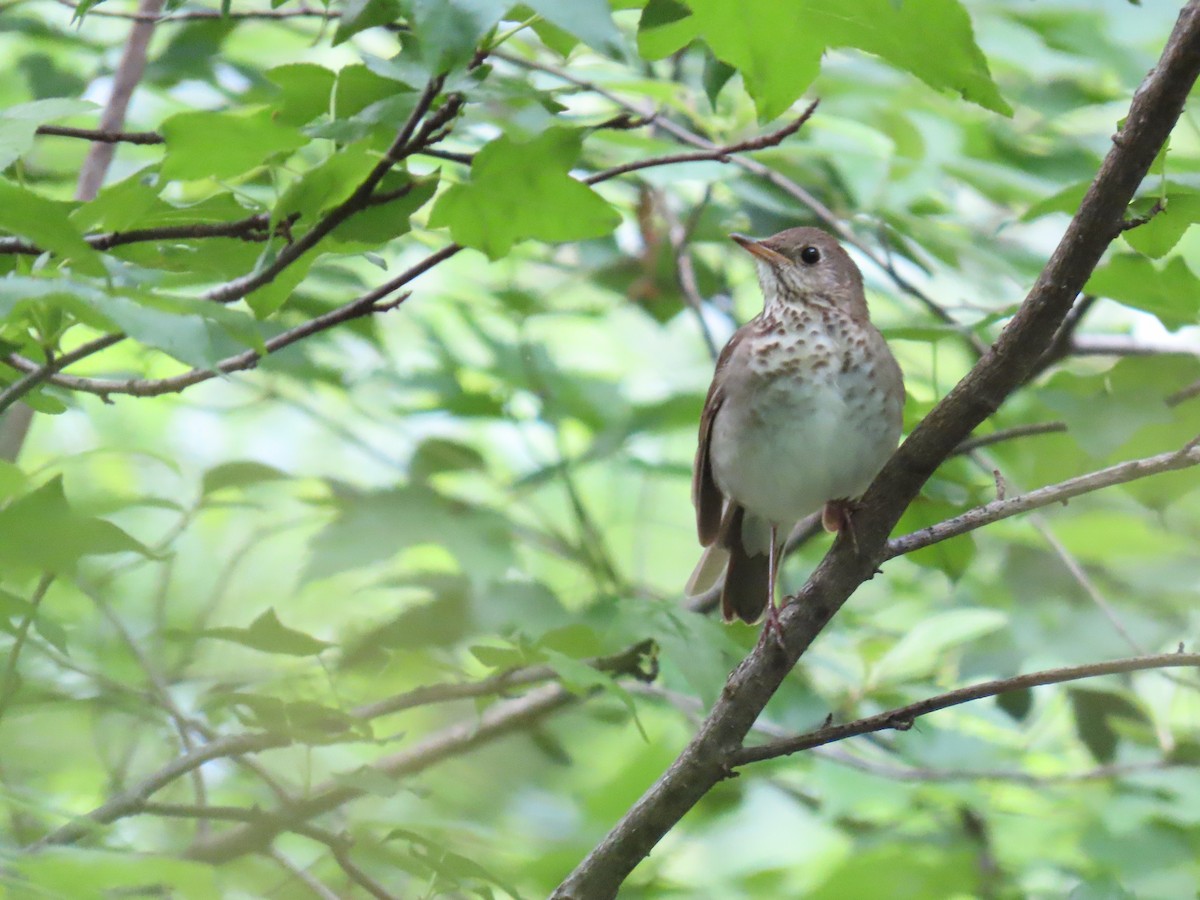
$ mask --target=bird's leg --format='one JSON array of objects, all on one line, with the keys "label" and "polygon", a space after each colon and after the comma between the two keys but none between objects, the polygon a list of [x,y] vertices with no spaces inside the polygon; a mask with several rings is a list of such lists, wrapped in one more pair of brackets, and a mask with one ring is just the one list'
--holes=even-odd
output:
[{"label": "bird's leg", "polygon": [[845,531],[848,535],[855,555],[860,555],[858,543],[853,523],[853,514],[858,508],[858,502],[844,498],[836,500],[827,501],[822,510],[822,524],[826,531],[838,533]]},{"label": "bird's leg", "polygon": [[770,526],[769,564],[768,581],[768,594],[763,639],[773,638],[776,644],[782,649],[783,645],[783,638],[779,616],[779,612],[775,602],[776,585],[780,551],[777,541],[778,528],[773,522]]}]

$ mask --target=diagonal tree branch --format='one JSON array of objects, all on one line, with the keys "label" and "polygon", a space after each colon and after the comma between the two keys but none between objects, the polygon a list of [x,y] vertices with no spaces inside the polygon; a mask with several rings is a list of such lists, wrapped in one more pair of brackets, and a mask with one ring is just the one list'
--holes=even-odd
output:
[{"label": "diagonal tree branch", "polygon": [[855,589],[873,574],[885,555],[887,535],[937,466],[1021,384],[1048,346],[1105,249],[1120,230],[1128,204],[1173,127],[1200,70],[1200,0],[1191,0],[1181,13],[1159,61],[1136,92],[1125,121],[1079,209],[1022,306],[987,353],[909,436],[868,490],[856,521],[856,546],[840,538],[797,597],[781,614],[780,642],[762,641],[733,673],[697,735],[657,781],[560,885],[555,898],[613,898],[626,877],[663,837],[725,774],[729,756],[738,750],[762,709],[803,653]]},{"label": "diagonal tree branch", "polygon": [[1153,669],[1183,667],[1200,668],[1200,654],[1179,652],[1058,668],[984,682],[952,691],[845,724],[824,726],[808,733],[755,746],[741,748],[729,754],[728,763],[731,768],[788,755],[865,734],[892,729],[902,731],[909,730],[917,718],[933,712],[1011,691],[1108,675]]},{"label": "diagonal tree branch", "polygon": [[256,272],[233,280],[206,292],[205,298],[220,303],[228,303],[242,298],[271,281],[315,246],[338,226],[356,213],[366,208],[375,189],[396,164],[423,147],[435,131],[450,122],[458,113],[463,101],[461,95],[450,95],[439,110],[429,113],[441,89],[445,77],[440,76],[433,79],[426,85],[409,116],[380,160],[345,200],[327,212],[301,237],[284,248],[271,264]]}]

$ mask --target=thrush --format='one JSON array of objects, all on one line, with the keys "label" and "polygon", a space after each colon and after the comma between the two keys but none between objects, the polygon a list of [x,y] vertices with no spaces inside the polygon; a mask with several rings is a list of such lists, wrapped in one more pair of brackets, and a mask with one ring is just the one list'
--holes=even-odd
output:
[{"label": "thrush", "polygon": [[753,256],[764,298],[764,311],[734,333],[720,354],[701,416],[692,487],[700,543],[706,548],[688,583],[689,595],[707,590],[725,573],[721,607],[726,622],[738,618],[754,624],[767,612],[768,627],[778,627],[775,587],[783,542],[799,520],[821,509],[827,530],[852,529],[853,499],[860,497],[898,444],[905,396],[901,370],[879,331],[870,323],[861,272],[838,241],[819,228],[792,228],[760,241],[734,233],[731,238]]}]

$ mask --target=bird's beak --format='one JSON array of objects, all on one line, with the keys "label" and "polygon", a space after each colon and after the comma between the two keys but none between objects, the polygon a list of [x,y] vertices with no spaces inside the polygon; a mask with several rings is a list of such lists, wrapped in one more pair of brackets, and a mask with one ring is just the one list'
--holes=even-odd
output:
[{"label": "bird's beak", "polygon": [[773,266],[778,266],[790,264],[790,259],[772,249],[762,242],[738,233],[732,233],[729,238],[753,255]]}]

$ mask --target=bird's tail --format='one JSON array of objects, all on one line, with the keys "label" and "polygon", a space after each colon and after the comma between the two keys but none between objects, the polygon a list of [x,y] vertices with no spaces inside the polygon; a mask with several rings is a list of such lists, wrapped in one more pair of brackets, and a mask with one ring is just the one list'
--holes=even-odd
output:
[{"label": "bird's tail", "polygon": [[685,587],[685,593],[689,598],[697,596],[711,589],[722,575],[730,558],[729,550],[715,542],[704,550]]}]

